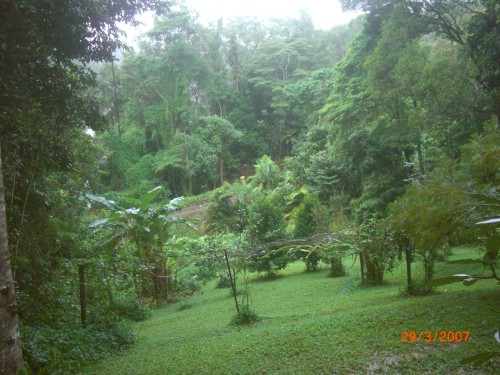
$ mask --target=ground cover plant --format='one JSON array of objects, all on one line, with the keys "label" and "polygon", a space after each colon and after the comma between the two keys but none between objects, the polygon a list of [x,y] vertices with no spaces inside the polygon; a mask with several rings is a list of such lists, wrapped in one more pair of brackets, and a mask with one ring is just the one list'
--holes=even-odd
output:
[{"label": "ground cover plant", "polygon": [[[328,269],[312,273],[304,271],[304,264],[297,261],[281,272],[282,277],[269,281],[252,281],[249,286],[252,306],[262,319],[252,326],[234,326],[229,323],[235,311],[226,289],[215,289],[215,281],[205,287],[202,294],[191,298],[191,309],[179,311],[174,305],[155,310],[152,319],[137,324],[134,329],[138,337],[138,345],[122,355],[113,357],[94,367],[87,369],[86,374],[157,374],[161,373],[178,374],[261,374],[350,373],[435,374],[466,373],[470,369],[459,364],[461,359],[496,344],[493,334],[497,330],[499,298],[493,283],[466,287],[459,283],[448,285],[432,295],[423,297],[401,297],[405,282],[404,264],[387,276],[387,284],[376,287],[354,287],[350,293],[342,292],[346,283],[358,285],[360,280],[352,277],[328,278]],[[402,343],[402,331],[470,331],[470,337],[466,343]],[[436,270],[437,275],[446,275],[463,270],[463,265],[437,263]],[[476,257],[478,252],[469,248],[454,248],[452,259]],[[478,374],[493,374],[497,360],[474,370]],[[359,263],[346,262],[350,275],[359,275]],[[481,272],[480,268],[473,264],[469,272]],[[422,269],[415,269],[415,277],[423,277]]]}]

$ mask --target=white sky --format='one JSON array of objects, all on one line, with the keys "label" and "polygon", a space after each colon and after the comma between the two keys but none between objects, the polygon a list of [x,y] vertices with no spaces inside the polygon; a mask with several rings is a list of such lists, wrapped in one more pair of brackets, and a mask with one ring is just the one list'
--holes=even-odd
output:
[{"label": "white sky", "polygon": [[[271,18],[299,18],[299,10],[306,10],[312,18],[316,28],[328,30],[334,26],[347,23],[361,13],[351,12],[343,13],[340,4],[338,0],[184,0],[187,7],[196,11],[199,15],[199,20],[206,25],[217,22],[221,17],[226,21],[231,18],[240,17],[253,17],[263,20]],[[140,15],[137,19],[145,24],[135,29],[128,27],[124,27],[127,33],[128,44],[135,46],[134,40],[142,33],[152,28],[153,24],[153,15],[151,13]]]},{"label": "white sky", "polygon": [[343,24],[348,22],[358,14],[351,13],[343,13],[340,4],[338,0],[185,0],[186,6],[199,12],[203,24],[209,21],[215,22],[222,17],[226,19],[242,16],[256,17],[261,19],[274,18],[298,18],[300,10],[306,10],[310,15],[316,27],[322,29],[329,29],[336,25]]}]

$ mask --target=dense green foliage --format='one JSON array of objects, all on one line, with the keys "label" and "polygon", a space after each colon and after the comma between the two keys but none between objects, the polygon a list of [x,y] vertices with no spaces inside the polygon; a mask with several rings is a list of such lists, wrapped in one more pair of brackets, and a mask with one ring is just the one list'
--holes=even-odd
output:
[{"label": "dense green foliage", "polygon": [[[3,1],[0,8],[0,132],[10,253],[17,294],[26,367],[35,373],[75,373],[82,363],[102,359],[114,351],[131,346],[134,340],[124,320],[142,321],[150,316],[150,306],[181,301],[180,311],[190,306],[186,301],[217,276],[221,285],[230,286],[238,308],[238,292],[245,303],[237,318],[254,322],[260,307],[252,305],[247,282],[247,271],[275,276],[298,258],[304,260],[308,271],[319,270],[322,261],[330,265],[330,276],[352,275],[343,290],[356,288],[358,281],[344,264],[350,255],[360,262],[361,285],[392,283],[399,264],[406,260],[407,294],[426,294],[449,281],[471,285],[482,279],[497,279],[500,168],[499,127],[500,109],[499,3],[489,0],[453,1],[341,1],[346,9],[362,9],[367,13],[350,23],[327,31],[317,30],[305,11],[297,18],[261,22],[240,18],[205,26],[184,5],[158,1],[67,1]],[[474,244],[484,251],[482,271],[430,284],[438,263],[448,257],[450,245]],[[137,51],[124,50],[120,61],[110,62],[121,45],[117,22],[133,22],[134,15],[148,9],[158,10],[154,26],[143,38]],[[367,299],[378,293],[376,288],[365,288]],[[326,371],[346,370],[350,366],[328,367]],[[348,371],[362,369],[356,361]]]},{"label": "dense green foliage", "polygon": [[[103,180],[103,190],[135,190],[149,181],[148,189],[158,182],[167,185],[174,195],[195,194],[214,188],[243,175],[253,174],[252,162],[264,154],[279,160],[290,155],[294,144],[329,94],[328,88],[332,65],[344,55],[348,43],[360,28],[360,20],[326,33],[315,29],[308,15],[304,14],[299,20],[278,20],[268,25],[242,19],[230,21],[227,25],[220,23],[210,29],[202,26],[188,9],[178,8],[157,21],[153,30],[148,33],[139,52],[125,55],[124,61],[116,69],[116,78],[114,82],[109,68],[102,68],[100,75],[100,95],[113,127],[99,138],[109,151],[103,167],[107,174]],[[112,88],[114,84],[118,87],[119,98],[115,98]],[[130,174],[139,176],[132,180]]]}]

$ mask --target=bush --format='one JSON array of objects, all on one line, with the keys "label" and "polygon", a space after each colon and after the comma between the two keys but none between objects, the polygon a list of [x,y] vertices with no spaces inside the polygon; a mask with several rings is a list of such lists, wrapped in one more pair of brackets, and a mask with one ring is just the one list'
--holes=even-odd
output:
[{"label": "bush", "polygon": [[[219,278],[216,285],[216,289],[220,289],[229,288],[231,287],[231,281],[228,275],[221,275],[223,274],[219,275]],[[235,276],[236,278],[236,275]]]},{"label": "bush", "polygon": [[182,300],[177,309],[178,312],[183,311],[191,308],[195,305],[194,304],[186,302],[186,300],[183,301]]},{"label": "bush", "polygon": [[259,321],[260,321],[260,317],[249,307],[247,306],[243,306],[241,307],[240,308],[240,312],[236,314],[233,318],[231,322],[231,324],[236,325],[246,325],[253,324]]},{"label": "bush", "polygon": [[77,373],[82,366],[108,357],[114,352],[132,347],[136,341],[129,327],[123,322],[114,320],[106,319],[90,319],[86,328],[79,325],[66,325],[58,328],[46,326],[39,327],[21,326],[23,353],[27,367],[30,373],[47,374],[66,374]]},{"label": "bush", "polygon": [[[309,194],[304,197],[303,201],[295,212],[295,226],[293,234],[294,238],[302,238],[309,237],[317,233],[323,232],[328,230],[329,215],[327,208],[321,205],[317,196],[315,195]],[[308,255],[302,258],[306,265],[306,271],[316,271],[321,260],[320,252],[316,251],[311,251]]]},{"label": "bush", "polygon": [[412,281],[411,287],[407,286],[399,293],[403,296],[425,296],[429,295],[433,293],[435,288],[422,281]]},{"label": "bush", "polygon": [[226,188],[226,191],[221,190],[215,193],[207,209],[204,228],[207,233],[219,233],[232,232],[237,233],[242,231],[246,224],[246,205],[228,193]]},{"label": "bush", "polygon": [[305,256],[304,261],[306,265],[306,270],[309,272],[313,271],[317,271],[318,269],[319,264],[320,260],[321,260],[319,255],[318,254],[313,252],[314,253],[310,253],[306,258]]},{"label": "bush", "polygon": [[133,299],[128,299],[124,300],[118,300],[114,302],[112,308],[113,312],[122,317],[136,322],[143,321],[151,317],[151,310],[146,306]]},{"label": "bush", "polygon": [[178,281],[174,289],[174,293],[176,293],[176,297],[181,298],[186,298],[191,296],[200,291],[203,285],[203,281],[198,279],[196,275],[185,274],[183,278]]},{"label": "bush", "polygon": [[[250,207],[250,217],[248,228],[248,237],[252,245],[260,245],[285,238],[285,223],[282,210],[283,204],[278,197],[272,196],[259,196]],[[268,276],[272,276],[276,270],[284,269],[287,265],[289,260],[286,254],[272,247],[265,246],[249,255],[249,270],[259,272],[267,272]]]}]

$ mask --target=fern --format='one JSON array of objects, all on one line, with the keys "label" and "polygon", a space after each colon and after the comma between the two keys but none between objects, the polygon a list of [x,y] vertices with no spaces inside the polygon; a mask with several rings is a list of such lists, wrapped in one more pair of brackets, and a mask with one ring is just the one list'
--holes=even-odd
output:
[{"label": "fern", "polygon": [[346,280],[337,293],[340,294],[348,294],[353,292],[358,287],[358,283],[356,281],[360,278],[355,276],[351,276],[346,279]]}]

